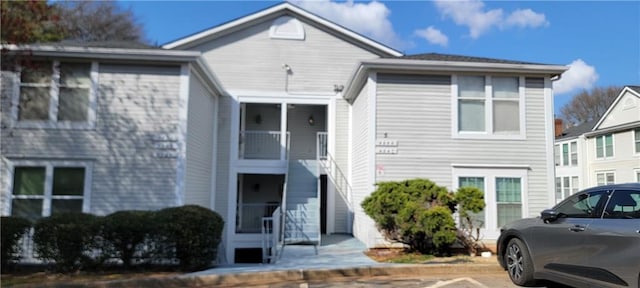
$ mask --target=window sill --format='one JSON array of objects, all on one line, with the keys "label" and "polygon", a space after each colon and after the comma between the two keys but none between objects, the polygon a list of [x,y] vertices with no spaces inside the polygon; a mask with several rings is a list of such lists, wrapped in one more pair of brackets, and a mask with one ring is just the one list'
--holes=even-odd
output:
[{"label": "window sill", "polygon": [[465,132],[458,132],[453,134],[452,139],[468,139],[491,140],[526,140],[526,136],[523,134],[491,134],[480,132],[481,133]]}]

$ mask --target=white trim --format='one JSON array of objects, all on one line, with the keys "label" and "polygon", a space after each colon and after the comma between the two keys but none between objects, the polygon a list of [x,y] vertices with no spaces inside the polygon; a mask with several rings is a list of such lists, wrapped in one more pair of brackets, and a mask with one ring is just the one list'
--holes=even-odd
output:
[{"label": "white trim", "polygon": [[230,89],[232,90],[227,90],[228,94],[233,95],[240,96],[246,98],[255,98],[255,101],[264,101],[261,103],[269,103],[273,102],[273,98],[293,99],[290,101],[301,101],[319,99],[326,99],[335,96],[335,93],[309,92],[305,93],[301,92],[290,93],[282,91],[264,90],[240,89]]},{"label": "white trim", "polygon": [[640,139],[640,127],[637,127],[632,130],[633,131],[632,142],[632,148],[634,151],[633,155],[636,156],[640,156],[640,150],[636,150],[636,145],[639,140],[636,139]]},{"label": "white trim", "polygon": [[[90,64],[90,83],[88,87],[82,86],[78,88],[87,88],[89,92],[87,110],[87,121],[60,121],[57,119],[58,115],[59,100],[60,74],[59,68],[61,63],[77,63],[72,61],[61,61],[53,59],[49,59],[45,61],[51,61],[51,80],[49,84],[44,86],[35,84],[33,85],[27,83],[23,85],[21,82],[21,73],[22,69],[19,65],[12,81],[14,86],[12,92],[11,115],[10,127],[14,128],[37,129],[58,129],[81,130],[91,130],[95,129],[96,116],[97,112],[97,94],[99,74],[99,65],[97,61],[85,62],[79,62]],[[49,86],[49,111],[47,120],[19,120],[20,91],[22,86],[29,87],[44,87]]]},{"label": "white trim", "polygon": [[450,165],[454,168],[478,168],[499,169],[516,169],[531,170],[531,166],[529,165],[513,164],[469,164],[453,163]]},{"label": "white trim", "polygon": [[188,121],[189,89],[190,71],[189,63],[181,65],[179,94],[178,105],[178,114],[177,133],[178,139],[177,144],[179,145],[178,154],[176,161],[176,185],[174,194],[176,207],[184,204],[185,194],[186,159],[186,153]]},{"label": "white trim", "polygon": [[[547,207],[552,207],[555,203],[555,174],[556,172],[554,154],[554,143],[555,139],[554,124],[554,109],[553,88],[551,80],[549,77],[544,77],[544,93],[543,91],[544,98],[544,123],[546,162],[547,196]],[[583,162],[579,159],[578,163]]]},{"label": "white trim", "polygon": [[[303,26],[299,20],[293,17],[287,15],[274,19],[269,29],[269,37],[273,39],[301,40],[305,40],[305,31]],[[277,29],[285,25],[293,25],[296,31],[292,33],[287,33]],[[289,21],[293,21],[292,23],[288,23]]]},{"label": "white trim", "polygon": [[368,128],[368,140],[367,151],[368,163],[367,172],[370,188],[374,188],[376,181],[375,167],[376,165],[375,149],[372,148],[375,147],[376,129],[376,119],[377,85],[377,76],[376,72],[370,72],[369,77],[367,81],[368,91],[367,97],[368,105],[368,115],[367,115],[369,127]]},{"label": "white trim", "polygon": [[400,52],[361,35],[325,19],[308,12],[292,4],[287,2],[274,6],[238,19],[192,35],[163,45],[162,48],[169,49],[187,49],[211,38],[219,37],[215,34],[225,35],[226,30],[232,30],[245,25],[249,25],[252,22],[276,13],[290,11],[303,17],[320,24],[331,30],[335,31],[380,51],[395,56],[400,56],[404,55]]},{"label": "white trim", "polygon": [[[616,148],[615,143],[615,133],[607,133],[609,134],[604,134],[593,137],[594,141],[594,151],[595,153],[594,158],[596,161],[603,160],[610,160],[615,158],[615,152]],[[612,141],[612,155],[607,157],[606,152],[606,136],[609,136],[610,134]],[[602,157],[598,157],[598,148],[597,146],[598,138],[603,138],[603,145],[602,147],[603,151],[603,155]]]},{"label": "white trim", "polygon": [[218,158],[217,156],[218,150],[219,112],[220,98],[215,94],[213,94],[214,100],[214,111],[212,111],[213,115],[214,115],[213,131],[212,130],[213,135],[212,144],[213,142],[212,153],[212,167],[210,187],[211,187],[210,196],[210,209],[214,211],[216,210],[216,205],[217,177],[217,168]]},{"label": "white trim", "polygon": [[[327,130],[328,146],[327,148],[330,155],[336,155],[335,150],[336,143],[337,125],[336,120],[337,116],[337,99],[341,99],[341,93],[337,93],[336,97],[331,98],[327,107]],[[327,174],[327,179],[326,188],[327,186],[326,201],[326,233],[329,234],[335,233],[335,190],[335,186],[330,184],[332,183],[331,178]]]},{"label": "white trim", "polygon": [[[353,152],[353,106],[348,103],[348,112],[347,151],[347,175],[346,175],[348,182],[351,186],[353,182]],[[351,208],[351,209],[347,215],[347,217],[351,217],[351,221],[347,221],[347,233],[354,234],[355,212],[355,203],[353,203],[353,187],[349,191],[349,193],[346,200]]]},{"label": "white trim", "polygon": [[[46,217],[51,215],[51,203],[53,199],[79,199],[83,200],[82,209],[82,213],[90,213],[91,201],[92,174],[93,166],[93,161],[80,161],[58,160],[13,160],[7,159],[8,169],[8,186],[2,192],[6,197],[7,202],[3,208],[3,215],[11,215],[12,211],[12,199],[43,199],[43,206],[41,210],[41,216]],[[85,175],[84,179],[83,196],[71,195],[52,196],[53,178],[53,169],[61,167],[73,167],[84,168]],[[41,196],[19,195],[13,196],[14,175],[16,167],[45,167],[45,173],[44,194]]]},{"label": "white trim", "polygon": [[[594,171],[595,179],[594,184],[597,185],[608,185],[615,184],[616,182],[617,177],[616,176],[616,170],[607,169],[603,169],[601,170],[596,170]],[[598,182],[598,176],[599,174],[603,174],[604,178],[604,183],[600,184]],[[609,183],[607,180],[607,174],[613,174],[613,183]]]},{"label": "white trim", "polygon": [[202,55],[200,51],[171,50],[159,49],[137,49],[115,48],[89,47],[60,46],[40,45],[1,45],[0,47],[7,49],[10,53],[23,51],[27,51],[30,56],[40,56],[66,58],[86,59],[97,60],[121,60],[144,61],[177,62],[186,62],[195,60]]},{"label": "white trim", "polygon": [[621,100],[625,94],[626,93],[630,93],[640,98],[640,94],[627,86],[625,86],[613,102],[608,108],[607,110],[599,120],[594,126],[591,131],[595,131],[599,129],[600,126],[609,115],[614,109]]},{"label": "white trim", "polygon": [[227,210],[226,227],[226,238],[224,242],[226,249],[226,258],[229,263],[234,263],[234,254],[235,252],[233,243],[230,242],[234,240],[236,223],[237,191],[238,193],[237,176],[237,170],[236,166],[238,161],[239,119],[240,108],[238,99],[236,98],[231,103],[230,107],[231,111],[230,115],[231,119],[229,119],[230,131],[229,139],[230,143],[229,147],[228,184]]}]

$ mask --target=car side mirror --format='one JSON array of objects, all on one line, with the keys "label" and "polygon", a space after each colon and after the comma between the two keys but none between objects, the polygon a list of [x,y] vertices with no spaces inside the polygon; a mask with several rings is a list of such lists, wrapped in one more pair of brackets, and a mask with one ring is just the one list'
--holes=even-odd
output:
[{"label": "car side mirror", "polygon": [[556,221],[559,217],[560,213],[552,209],[547,209],[541,212],[541,219],[546,223],[548,223]]}]

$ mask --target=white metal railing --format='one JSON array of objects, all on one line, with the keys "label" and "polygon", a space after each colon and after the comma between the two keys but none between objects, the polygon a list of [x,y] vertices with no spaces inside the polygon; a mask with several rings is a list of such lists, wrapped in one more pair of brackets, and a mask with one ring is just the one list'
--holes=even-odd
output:
[{"label": "white metal railing", "polygon": [[349,214],[347,218],[347,224],[350,231],[352,229],[353,213],[354,210],[352,198],[352,188],[346,176],[340,168],[336,161],[328,151],[327,146],[327,132],[318,132],[317,135],[318,162],[324,169],[327,175],[332,181],[336,189],[345,201],[349,210]]},{"label": "white metal railing", "polygon": [[262,245],[263,263],[275,264],[278,258],[280,250],[279,247],[280,240],[281,218],[282,212],[281,207],[277,207],[274,211],[270,217],[262,217]]},{"label": "white metal railing", "polygon": [[238,211],[238,219],[236,229],[236,233],[262,233],[262,221],[263,217],[270,217],[280,204],[278,203],[243,203],[239,204]]},{"label": "white metal railing", "polygon": [[284,160],[286,159],[284,150],[288,150],[288,138],[289,133],[287,131],[287,138],[285,142],[287,146],[282,150],[281,131],[240,131],[239,159],[256,159],[279,160]]}]

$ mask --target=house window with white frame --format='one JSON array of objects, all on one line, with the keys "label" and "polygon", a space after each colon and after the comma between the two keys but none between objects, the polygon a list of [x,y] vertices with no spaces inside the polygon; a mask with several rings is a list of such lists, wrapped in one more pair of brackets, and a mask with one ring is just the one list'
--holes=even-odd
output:
[{"label": "house window with white frame", "polygon": [[521,114],[522,114],[521,104],[523,96],[520,87],[520,77],[514,77],[479,76],[475,75],[462,75],[456,77],[457,97],[457,134],[469,136],[474,134],[497,135],[520,135],[522,132]]},{"label": "house window with white frame", "polygon": [[636,128],[634,131],[634,142],[635,152],[636,154],[640,154],[640,128]]},{"label": "house window with white frame", "polygon": [[613,134],[607,134],[609,135],[604,135],[596,137],[596,157],[599,158],[609,158],[614,156]]},{"label": "house window with white frame", "polygon": [[[484,177],[459,177],[459,187],[473,187],[478,189],[484,193],[485,187]],[[485,210],[477,213],[470,213],[470,216],[472,219],[473,226],[476,228],[485,228]]]},{"label": "house window with white frame", "polygon": [[36,161],[27,163],[15,163],[13,167],[13,176],[11,189],[11,215],[33,220],[63,212],[88,212],[87,196],[89,188],[90,166],[85,163],[77,163],[71,162],[57,163]]},{"label": "house window with white frame", "polygon": [[76,128],[90,127],[94,121],[95,93],[92,72],[97,71],[97,64],[89,62],[32,61],[20,65],[18,69],[20,76],[17,80],[19,89],[14,98],[16,110],[13,115],[18,127],[61,128],[65,127]]},{"label": "house window with white frame", "polygon": [[495,180],[497,212],[497,227],[501,227],[510,222],[522,218],[522,187],[520,178],[497,177]]},{"label": "house window with white frame", "polygon": [[615,173],[610,171],[605,171],[607,172],[597,172],[596,175],[596,183],[598,186],[603,185],[615,184]]},{"label": "house window with white frame", "polygon": [[557,144],[555,145],[554,146],[554,160],[555,166],[560,166],[561,164],[561,156],[560,149],[561,145]]},{"label": "house window with white frame", "polygon": [[[578,160],[577,141],[572,141],[568,143],[564,143],[558,146],[558,150],[562,150],[557,152],[562,154],[555,157],[561,157],[561,163],[559,158],[558,161],[562,166],[577,166]],[[560,166],[557,163],[556,166]]]},{"label": "house window with white frame", "polygon": [[556,187],[556,203],[561,201],[573,194],[579,191],[579,180],[578,176],[566,176],[562,177],[556,177],[555,185]]}]

